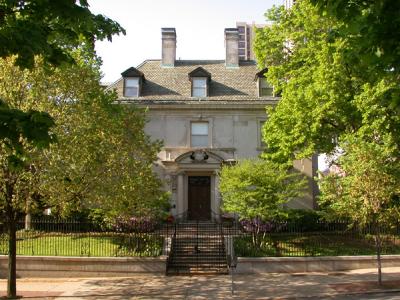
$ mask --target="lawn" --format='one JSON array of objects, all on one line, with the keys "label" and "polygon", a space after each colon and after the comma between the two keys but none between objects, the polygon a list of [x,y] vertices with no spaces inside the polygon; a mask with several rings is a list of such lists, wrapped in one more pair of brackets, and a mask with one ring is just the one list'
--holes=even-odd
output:
[{"label": "lawn", "polygon": [[[109,257],[156,256],[161,255],[163,242],[163,239],[159,236],[146,233],[137,234],[115,233],[79,233],[67,234],[30,231],[20,231],[17,235],[17,255],[65,256],[80,256]],[[8,250],[8,241],[6,235],[0,236],[0,254],[7,254]]]},{"label": "lawn", "polygon": [[[329,233],[310,233],[301,235],[291,234],[270,234],[261,239],[260,248],[253,245],[251,236],[244,236],[235,238],[234,243],[235,253],[237,256],[252,257],[275,256],[325,256],[360,255],[372,255],[376,253],[374,241],[374,237],[370,235],[348,236]],[[384,246],[382,250],[382,254],[400,254],[400,237],[390,236],[384,237]]]}]

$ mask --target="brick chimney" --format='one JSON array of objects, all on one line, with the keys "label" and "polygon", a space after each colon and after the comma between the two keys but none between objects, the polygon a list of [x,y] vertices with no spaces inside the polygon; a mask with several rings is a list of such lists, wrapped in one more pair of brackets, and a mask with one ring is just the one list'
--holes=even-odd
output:
[{"label": "brick chimney", "polygon": [[239,36],[238,29],[236,28],[226,28],[225,31],[225,37],[226,57],[225,64],[226,68],[238,68],[239,66],[239,55],[238,51],[239,41]]},{"label": "brick chimney", "polygon": [[162,35],[162,61],[161,63],[162,67],[174,67],[175,62],[176,58],[176,35],[175,28],[163,28],[161,29]]}]

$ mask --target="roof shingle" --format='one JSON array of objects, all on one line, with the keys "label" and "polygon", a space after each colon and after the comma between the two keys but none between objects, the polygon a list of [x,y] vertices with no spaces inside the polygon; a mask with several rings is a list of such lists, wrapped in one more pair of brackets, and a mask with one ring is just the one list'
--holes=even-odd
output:
[{"label": "roof shingle", "polygon": [[210,83],[208,101],[227,101],[232,100],[236,101],[263,100],[277,99],[274,97],[258,97],[257,84],[255,80],[255,76],[258,71],[255,61],[247,61],[241,62],[239,68],[226,68],[224,60],[177,60],[174,67],[170,68],[162,67],[160,60],[147,60],[136,68],[145,75],[146,80],[143,84],[140,97],[136,98],[129,98],[123,97],[123,82],[122,78],[109,86],[109,89],[116,89],[120,100],[136,99],[145,101],[148,100],[179,100],[184,101],[197,99],[191,96],[191,84],[187,75],[200,66],[212,75],[212,79]]}]

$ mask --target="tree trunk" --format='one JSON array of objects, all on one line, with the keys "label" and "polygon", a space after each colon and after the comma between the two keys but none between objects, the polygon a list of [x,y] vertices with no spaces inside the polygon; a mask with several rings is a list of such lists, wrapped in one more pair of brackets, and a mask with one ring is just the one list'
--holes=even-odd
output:
[{"label": "tree trunk", "polygon": [[381,247],[382,245],[380,233],[380,228],[379,224],[376,224],[377,227],[376,228],[377,231],[375,236],[376,250],[377,256],[378,274],[378,283],[380,287],[382,284],[382,273],[381,254]]},{"label": "tree trunk", "polygon": [[16,297],[16,222],[15,218],[12,217],[14,216],[8,216],[8,233],[9,243],[8,266],[8,274],[7,297],[11,299],[17,298]]},{"label": "tree trunk", "polygon": [[8,254],[8,274],[7,293],[7,297],[11,299],[16,298],[16,240],[17,218],[17,214],[13,206],[13,200],[14,188],[15,182],[10,174],[8,174],[5,186],[6,190],[5,197],[6,195],[6,205],[5,209],[6,215],[6,221],[8,232],[9,245]]}]

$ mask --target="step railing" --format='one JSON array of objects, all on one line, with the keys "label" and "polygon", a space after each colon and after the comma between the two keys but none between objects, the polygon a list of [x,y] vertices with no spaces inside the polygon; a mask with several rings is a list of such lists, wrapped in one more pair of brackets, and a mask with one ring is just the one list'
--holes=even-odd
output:
[{"label": "step railing", "polygon": [[227,271],[224,230],[219,218],[214,221],[209,222],[195,221],[189,221],[185,222],[177,220],[173,226],[174,230],[171,243],[171,248],[168,259],[167,268],[167,274],[178,274],[181,272],[190,273],[194,269],[198,271],[223,272]]},{"label": "step railing", "polygon": [[229,235],[231,236],[227,236],[225,245],[226,256],[226,260],[229,272],[231,276],[231,293],[232,297],[234,293],[234,271],[236,270],[237,264],[237,258],[235,254],[234,245],[233,240],[234,240],[233,236]]},{"label": "step railing", "polygon": [[170,265],[172,264],[174,255],[175,255],[176,247],[176,238],[177,228],[177,224],[178,223],[174,222],[174,229],[173,234],[171,240],[171,244],[170,249],[167,260],[166,270],[166,274],[168,274],[168,270]]}]

